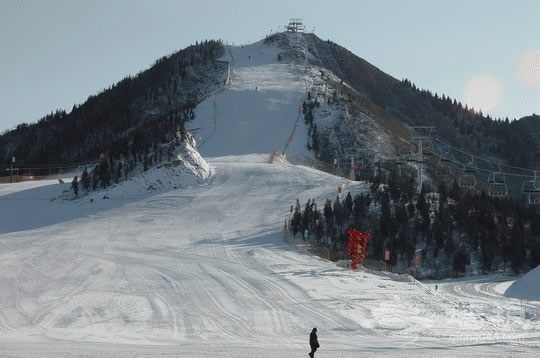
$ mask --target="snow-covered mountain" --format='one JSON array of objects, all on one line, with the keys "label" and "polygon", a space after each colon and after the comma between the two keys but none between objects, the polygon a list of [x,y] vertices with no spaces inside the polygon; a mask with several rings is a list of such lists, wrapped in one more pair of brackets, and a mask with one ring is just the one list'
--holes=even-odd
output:
[{"label": "snow-covered mountain", "polygon": [[[313,99],[330,92],[317,68],[305,66],[277,43],[258,43],[241,47],[228,47],[222,59],[232,64],[227,90],[212,93],[195,108],[195,119],[186,125],[196,141],[183,140],[170,159],[115,185],[74,199],[70,188],[71,174],[60,183],[56,180],[0,185],[0,357],[276,357],[307,356],[310,329],[318,327],[320,347],[318,357],[534,357],[540,347],[539,302],[504,297],[504,293],[514,279],[504,275],[420,283],[410,276],[363,269],[355,271],[312,253],[308,242],[290,236],[284,228],[291,215],[290,206],[310,199],[322,206],[325,200],[336,198],[338,186],[355,194],[369,191],[368,183],[350,181],[312,167],[317,153],[307,149],[309,125],[305,123],[301,108],[309,93]],[[317,124],[331,130],[339,121],[347,121],[344,107],[320,100]],[[377,140],[383,153],[391,138],[381,135]],[[367,125],[365,132],[375,130],[376,123]]]},{"label": "snow-covered mountain", "polygon": [[274,45],[268,45],[261,41],[254,44],[238,48],[228,47],[223,60],[231,63],[231,72],[228,90],[209,97],[195,108],[195,119],[186,124],[187,130],[193,133],[198,143],[198,149],[204,157],[249,154],[264,154],[268,156],[274,151],[284,152],[291,155],[314,158],[314,155],[307,150],[308,130],[304,122],[301,106],[313,84],[309,76],[302,73],[294,62],[286,61],[278,62],[278,55],[286,50]]}]

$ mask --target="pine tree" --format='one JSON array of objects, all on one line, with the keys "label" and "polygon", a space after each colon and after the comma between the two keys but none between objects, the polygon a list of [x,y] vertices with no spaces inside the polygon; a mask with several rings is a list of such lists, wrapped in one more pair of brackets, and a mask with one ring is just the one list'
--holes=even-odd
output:
[{"label": "pine tree", "polygon": [[344,202],[343,207],[344,208],[346,209],[348,213],[352,213],[353,211],[353,201],[352,196],[350,192],[349,191],[346,197]]},{"label": "pine tree", "polygon": [[418,217],[417,222],[417,226],[418,230],[422,232],[427,233],[430,227],[430,223],[429,206],[425,199],[426,190],[423,187],[417,199],[416,208],[420,216]]},{"label": "pine tree", "polygon": [[122,162],[118,162],[117,167],[116,165],[115,177],[114,179],[115,183],[119,183],[120,180],[122,176]]},{"label": "pine tree", "polygon": [[363,225],[363,221],[367,214],[371,199],[368,195],[364,196],[363,194],[357,194],[354,199],[353,216],[354,214],[353,220],[353,224],[357,229],[361,229]]},{"label": "pine tree", "polygon": [[394,222],[391,214],[390,201],[390,197],[389,193],[385,191],[381,198],[381,202],[380,225],[380,231],[383,238],[388,238],[392,237],[395,232],[396,232]]},{"label": "pine tree", "polygon": [[526,261],[526,253],[525,249],[526,245],[524,241],[524,231],[522,223],[518,221],[519,222],[514,223],[511,233],[511,250],[510,255],[511,263],[511,267],[515,274],[519,274],[522,268]]},{"label": "pine tree", "polygon": [[317,125],[315,124],[313,124],[312,139],[312,147],[315,152],[317,152],[320,150],[319,141],[319,136],[317,130]]},{"label": "pine tree", "polygon": [[334,218],[334,213],[332,207],[332,205],[330,199],[327,199],[323,210],[325,219],[327,224],[328,230],[329,232],[333,228]]},{"label": "pine tree", "polygon": [[460,200],[462,195],[462,191],[457,180],[454,180],[451,188],[448,194],[449,197],[456,201]]},{"label": "pine tree", "polygon": [[76,176],[75,176],[72,181],[71,186],[73,190],[75,197],[78,197],[79,185],[78,177]]},{"label": "pine tree", "polygon": [[91,184],[92,190],[96,190],[97,187],[99,183],[99,173],[98,175],[99,167],[99,163],[94,169],[92,172],[92,177]]},{"label": "pine tree", "polygon": [[111,177],[109,168],[109,164],[108,160],[101,160],[99,164],[99,181],[101,184],[102,188],[107,188],[110,184]]},{"label": "pine tree", "polygon": [[469,259],[468,255],[464,249],[460,248],[455,252],[453,256],[452,263],[453,268],[456,273],[461,273],[465,272]]},{"label": "pine tree", "polygon": [[313,218],[312,215],[312,210],[311,199],[308,199],[308,202],[306,203],[302,218],[302,227],[305,232],[306,228],[307,230],[312,231],[311,230],[310,226]]},{"label": "pine tree", "polygon": [[395,212],[395,219],[398,225],[402,226],[406,226],[408,222],[409,218],[407,210],[405,206],[405,202],[401,201],[400,201],[396,207]]},{"label": "pine tree", "polygon": [[333,211],[336,225],[338,226],[342,226],[343,225],[342,208],[339,198],[339,194],[336,198],[336,199],[334,202]]},{"label": "pine tree", "polygon": [[88,191],[90,187],[90,178],[87,169],[87,167],[85,167],[81,176],[81,183],[83,190]]},{"label": "pine tree", "polygon": [[483,273],[490,272],[492,268],[495,256],[495,250],[492,241],[484,233],[480,233],[480,248],[481,262]]},{"label": "pine tree", "polygon": [[414,218],[416,211],[416,209],[414,203],[411,201],[410,200],[407,206],[407,209],[409,217],[410,218]]},{"label": "pine tree", "polygon": [[540,237],[537,237],[532,239],[530,245],[531,249],[530,254],[530,267],[537,267],[540,263]]},{"label": "pine tree", "polygon": [[294,237],[295,237],[298,232],[302,232],[303,231],[302,226],[302,215],[299,207],[298,205],[295,209],[293,216],[291,220],[291,224],[290,227]]}]

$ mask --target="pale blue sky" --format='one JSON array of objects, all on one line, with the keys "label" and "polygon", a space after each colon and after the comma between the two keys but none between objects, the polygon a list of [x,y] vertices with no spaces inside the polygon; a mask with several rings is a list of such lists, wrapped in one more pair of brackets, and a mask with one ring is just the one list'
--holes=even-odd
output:
[{"label": "pale blue sky", "polygon": [[204,39],[218,39],[237,44],[255,42],[284,26],[291,17],[302,18],[307,30],[338,43],[397,79],[408,78],[419,87],[450,96],[495,117],[520,117],[540,112],[540,0],[448,0],[306,1],[240,0],[220,1],[204,0],[178,1],[68,0],[0,0],[0,132],[23,122],[33,123],[48,113],[60,108],[70,111],[73,105],[83,103],[88,97],[129,75],[133,75],[151,66],[156,59]]}]

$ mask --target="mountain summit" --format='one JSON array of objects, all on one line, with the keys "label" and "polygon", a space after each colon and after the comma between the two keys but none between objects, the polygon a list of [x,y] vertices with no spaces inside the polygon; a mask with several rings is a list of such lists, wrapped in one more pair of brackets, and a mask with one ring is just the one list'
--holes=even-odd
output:
[{"label": "mountain summit", "polygon": [[[419,157],[418,138],[423,137],[423,150],[431,158],[424,158],[423,171],[437,183],[437,173],[448,172],[457,180],[466,168],[474,168],[476,182],[483,182],[486,190],[489,178],[496,170],[506,173],[508,179],[517,176],[534,177],[532,170],[537,169],[540,143],[532,134],[540,121],[536,116],[519,121],[495,120],[476,112],[445,96],[419,89],[408,79],[397,80],[335,43],[319,39],[316,35],[291,30],[245,46],[225,46],[219,41],[204,41],[156,61],[155,65],[133,77],[129,76],[101,93],[90,97],[84,104],[74,106],[70,113],[60,110],[44,117],[35,124],[22,123],[15,129],[0,136],[0,161],[8,166],[14,157],[16,167],[39,175],[83,162],[95,162],[102,152],[112,161],[124,163],[124,169],[146,161],[146,167],[153,165],[166,155],[165,145],[175,138],[178,132],[191,130],[203,154],[215,156],[251,152],[270,154],[274,151],[317,160],[315,165],[345,176],[350,176],[351,167],[364,169],[355,174],[363,177],[380,166],[389,166]],[[509,195],[520,195],[509,185]],[[440,164],[451,157],[451,166]]]}]

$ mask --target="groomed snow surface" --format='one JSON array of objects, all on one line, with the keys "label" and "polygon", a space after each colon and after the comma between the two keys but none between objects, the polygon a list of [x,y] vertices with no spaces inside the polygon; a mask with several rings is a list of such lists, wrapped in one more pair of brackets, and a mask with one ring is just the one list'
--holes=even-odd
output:
[{"label": "groomed snow surface", "polygon": [[[282,149],[297,125],[297,107],[305,97],[305,78],[292,64],[275,62],[276,50],[259,44],[233,49],[235,81],[227,92],[206,100],[198,107],[196,136],[206,162],[200,158],[177,166],[163,166],[112,188],[74,200],[70,199],[69,185],[51,181],[0,185],[0,357],[242,357],[307,357],[309,332],[317,326],[321,347],[315,357],[349,358],[356,357],[536,357],[540,351],[539,302],[505,297],[504,293],[513,280],[505,275],[414,284],[408,276],[362,270],[352,271],[312,254],[302,239],[285,241],[283,227],[291,205],[314,198],[321,208],[326,198],[333,199],[344,180],[311,168],[282,161],[268,164],[269,152]],[[286,148],[296,155],[312,155],[303,149],[306,142],[294,141]],[[345,183],[353,195],[369,189],[364,183]],[[276,83],[266,88],[265,76],[275,76]],[[301,119],[294,138],[306,133]],[[262,134],[252,122],[269,125]],[[257,137],[244,142],[244,135]]]}]

